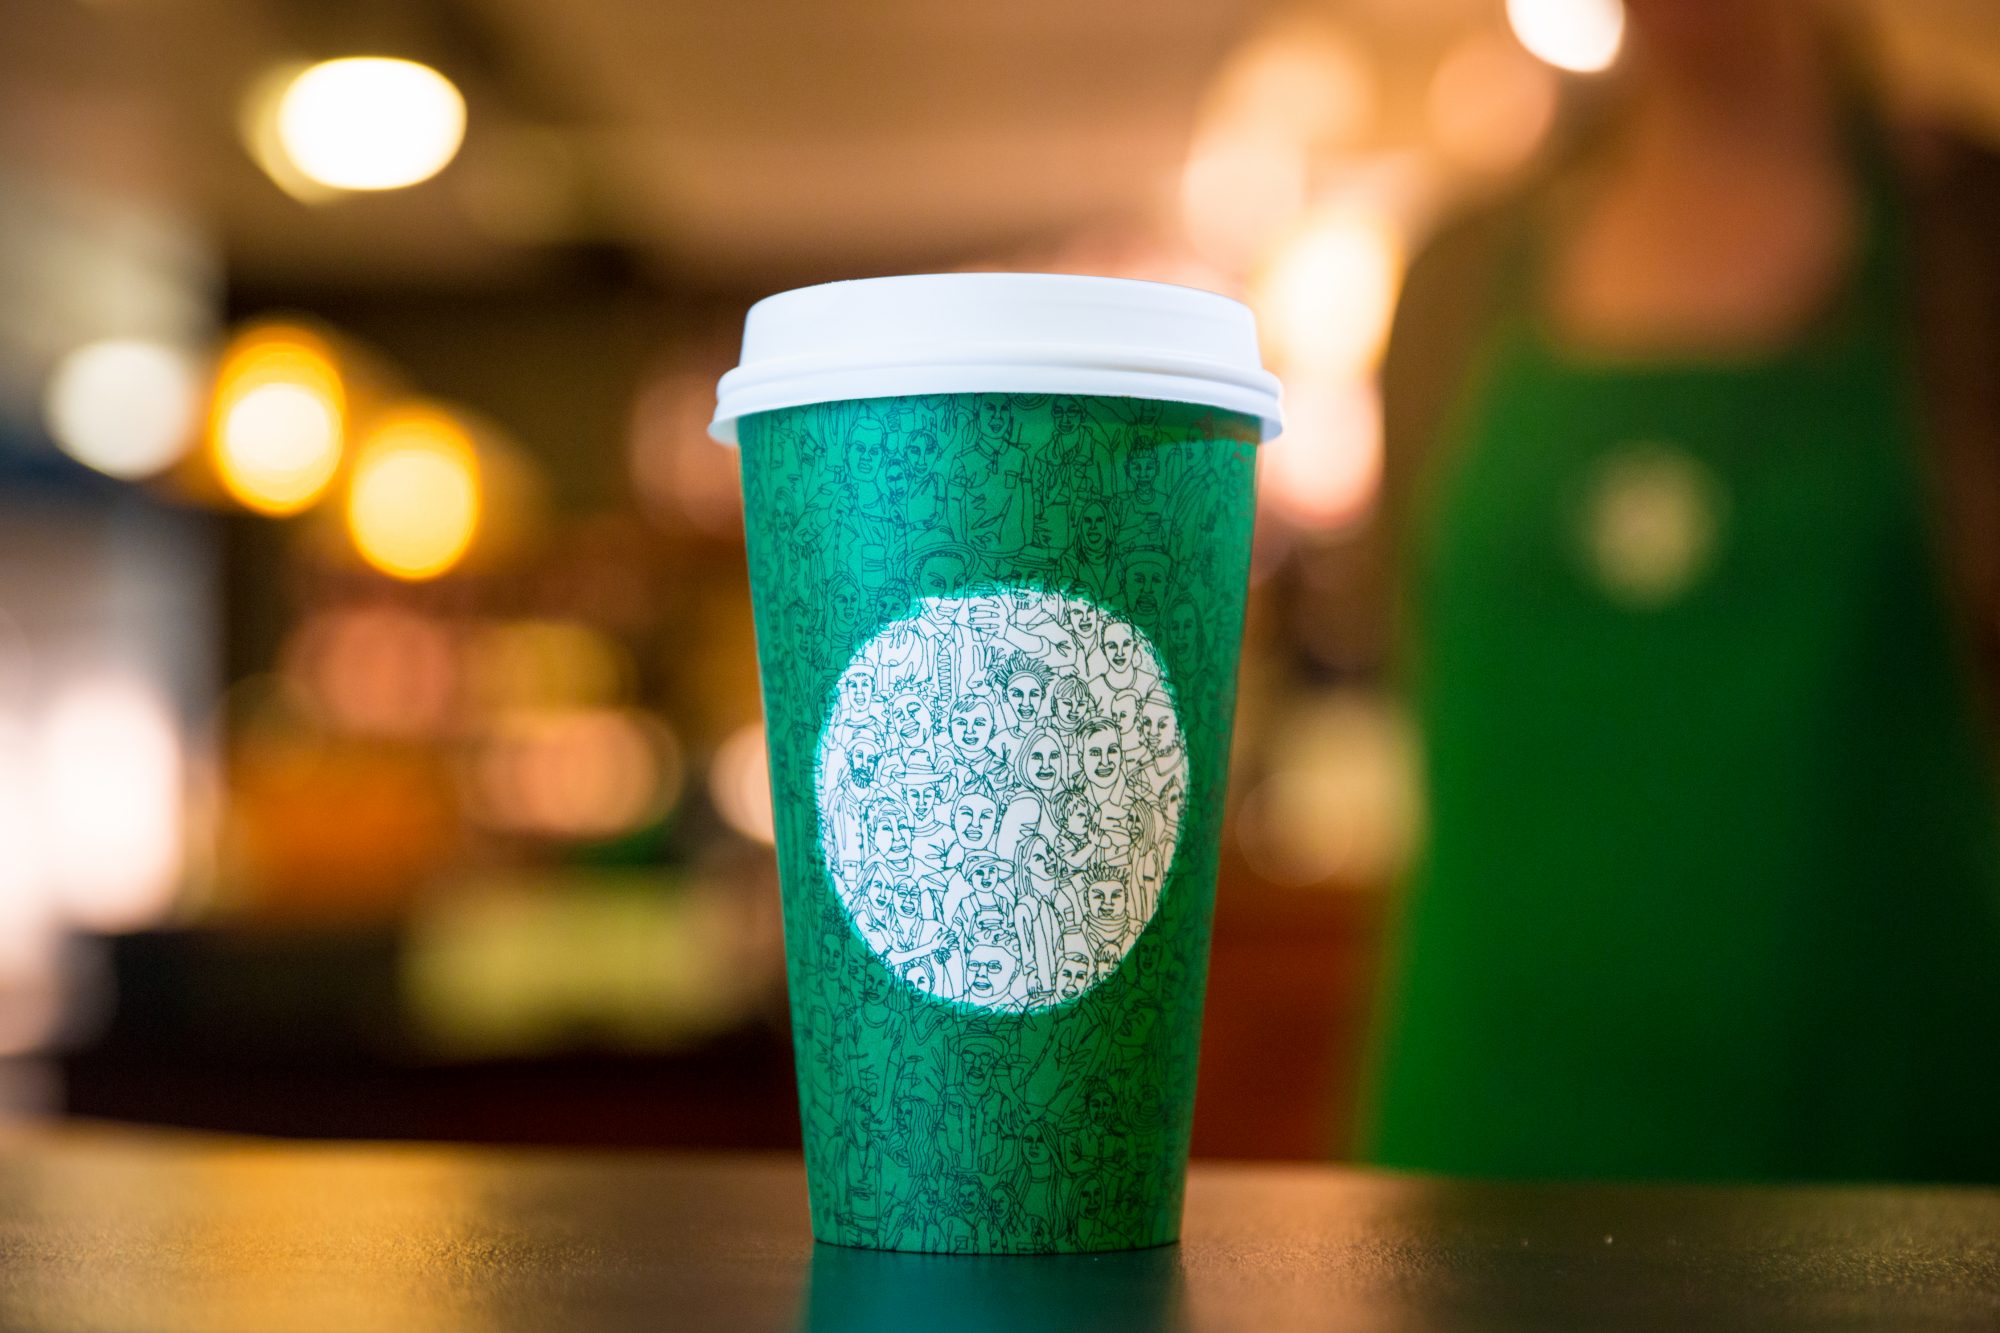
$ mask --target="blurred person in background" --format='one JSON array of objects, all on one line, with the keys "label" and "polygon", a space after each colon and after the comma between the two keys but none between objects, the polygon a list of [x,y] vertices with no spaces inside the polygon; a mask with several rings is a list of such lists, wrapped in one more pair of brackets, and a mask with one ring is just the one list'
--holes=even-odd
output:
[{"label": "blurred person in background", "polygon": [[1629,0],[1629,65],[1604,132],[1545,181],[1440,237],[1411,273],[1385,368],[1390,532],[1400,549],[1407,679],[1424,740],[1430,832],[1393,954],[1364,1155],[1391,1166],[1500,1177],[2000,1180],[2000,856],[1992,726],[2000,655],[2000,199],[1993,169],[1954,143],[1908,140],[1863,110],[1818,7],[1789,0]]}]

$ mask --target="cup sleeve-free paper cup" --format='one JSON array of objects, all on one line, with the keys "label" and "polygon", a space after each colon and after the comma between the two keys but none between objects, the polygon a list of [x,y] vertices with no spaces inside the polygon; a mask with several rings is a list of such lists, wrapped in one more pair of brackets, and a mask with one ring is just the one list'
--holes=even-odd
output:
[{"label": "cup sleeve-free paper cup", "polygon": [[976,1253],[1095,1251],[1167,1243],[1178,1234],[1236,670],[1251,542],[1259,413],[1112,394],[954,392],[855,397],[769,408],[730,419],[742,452],[748,549],[767,722],[798,1076],[814,1235],[829,1242],[889,1249]]}]

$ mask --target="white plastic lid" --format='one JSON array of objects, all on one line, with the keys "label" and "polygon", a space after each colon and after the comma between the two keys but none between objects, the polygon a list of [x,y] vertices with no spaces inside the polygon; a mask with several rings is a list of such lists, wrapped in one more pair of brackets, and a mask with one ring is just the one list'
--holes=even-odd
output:
[{"label": "white plastic lid", "polygon": [[1261,365],[1254,314],[1238,301],[1193,288],[1117,278],[1015,273],[962,273],[842,281],[793,290],[762,299],[747,314],[740,365],[721,377],[711,436],[735,445],[737,420],[745,415],[819,402],[922,394],[1003,392],[1114,396],[1197,404],[1256,417],[1266,441],[1281,431],[1279,380]]}]

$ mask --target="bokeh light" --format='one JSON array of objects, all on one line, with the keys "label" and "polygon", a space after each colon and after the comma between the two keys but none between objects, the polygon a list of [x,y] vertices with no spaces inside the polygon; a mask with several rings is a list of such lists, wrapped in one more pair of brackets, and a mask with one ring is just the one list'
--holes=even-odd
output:
[{"label": "bokeh light", "polygon": [[1389,705],[1369,695],[1345,691],[1307,698],[1288,706],[1276,727],[1269,771],[1251,786],[1237,815],[1237,838],[1249,863],[1262,877],[1283,885],[1331,884],[1368,889],[1384,888],[1405,868],[1418,833],[1420,804],[1414,744],[1405,720]]},{"label": "bokeh light", "polygon": [[1396,228],[1382,213],[1356,204],[1328,209],[1315,216],[1281,245],[1252,285],[1250,296],[1268,356],[1286,368],[1321,374],[1353,373],[1371,367],[1386,339],[1401,276],[1402,248]]},{"label": "bokeh light", "polygon": [[730,734],[716,751],[710,765],[709,784],[710,800],[725,822],[739,834],[766,845],[775,842],[774,813],[770,785],[765,731],[761,724],[749,724]]},{"label": "bokeh light", "polygon": [[1379,96],[1369,58],[1337,25],[1317,16],[1296,11],[1265,27],[1233,53],[1222,70],[1206,103],[1207,118],[1323,150],[1353,142],[1369,128]]},{"label": "bokeh light", "polygon": [[705,366],[672,369],[653,378],[637,395],[632,412],[630,454],[634,485],[650,517],[669,531],[688,521],[707,533],[733,537],[741,532],[742,502],[738,451],[713,440],[706,429],[715,406],[715,383],[721,369]]},{"label": "bokeh light", "polygon": [[1209,262],[1231,269],[1244,267],[1271,236],[1291,225],[1304,209],[1309,181],[1308,156],[1299,145],[1241,129],[1205,133],[1192,146],[1180,180],[1183,223],[1190,244]]},{"label": "bokeh light", "polygon": [[202,390],[195,360],[180,348],[153,340],[120,338],[91,342],[72,351],[57,364],[45,388],[44,415],[52,439],[71,456],[102,473],[127,480],[155,475],[177,461],[191,444]]},{"label": "bokeh light", "polygon": [[437,617],[394,605],[349,607],[321,612],[306,619],[287,642],[283,654],[287,676],[305,689],[305,695],[331,725],[350,734],[411,738],[439,735],[447,729],[457,697],[460,664],[451,626]]},{"label": "bokeh light", "polygon": [[661,718],[626,708],[524,710],[497,720],[475,754],[469,773],[473,809],[484,823],[504,830],[558,839],[603,839],[629,832],[664,814],[679,799],[683,776],[678,740]]},{"label": "bokeh light", "polygon": [[463,558],[479,526],[482,498],[479,462],[468,434],[448,413],[429,407],[408,407],[389,414],[358,448],[347,500],[347,527],[363,559],[380,571],[404,580],[424,580],[444,574]]},{"label": "bokeh light", "polygon": [[0,1057],[31,1051],[43,1046],[59,1016],[55,990],[60,928],[49,881],[47,841],[40,810],[41,783],[32,732],[24,716],[6,708],[0,698]]},{"label": "bokeh light", "polygon": [[465,651],[466,690],[472,706],[492,715],[517,710],[608,706],[624,702],[631,696],[637,669],[627,649],[605,632],[578,620],[530,619],[487,625],[472,632]]},{"label": "bokeh light", "polygon": [[171,905],[183,857],[184,764],[179,730],[171,705],[151,686],[134,675],[107,674],[75,680],[54,696],[38,727],[36,774],[43,847],[58,906],[65,917],[95,930],[125,930],[155,923]]},{"label": "bokeh light", "polygon": [[443,169],[456,154],[463,139],[466,116],[465,100],[452,82],[436,70],[414,61],[380,57],[349,57],[316,64],[293,77],[276,104],[277,141],[292,165],[308,179],[336,189],[362,191],[402,188],[422,182]]},{"label": "bokeh light", "polygon": [[1357,141],[1375,120],[1379,94],[1369,60],[1340,27],[1320,16],[1296,11],[1264,24],[1230,54],[1205,98],[1180,181],[1181,224],[1191,247],[1208,264],[1238,276],[1251,266],[1266,246],[1296,225],[1312,195],[1314,162]]},{"label": "bokeh light", "polygon": [[1300,527],[1327,530],[1340,528],[1362,517],[1372,503],[1380,484],[1382,444],[1379,391],[1368,379],[1290,378],[1285,381],[1286,432],[1259,450],[1259,495],[1272,510]]},{"label": "bokeh light", "polygon": [[1507,0],[1506,9],[1509,25],[1522,46],[1538,58],[1557,68],[1578,73],[1597,73],[1612,66],[1622,46],[1626,17],[1622,0]]},{"label": "bokeh light", "polygon": [[226,491],[249,509],[272,516],[292,515],[310,506],[324,493],[342,457],[348,403],[340,372],[325,342],[303,329],[280,325],[256,328],[240,336],[222,358],[210,414],[210,443],[215,471]]},{"label": "bokeh light", "polygon": [[0,856],[0,973],[10,970],[23,961],[15,956],[47,911],[47,852],[42,825],[36,813],[39,803],[35,748],[24,718],[0,712],[0,848],[6,849]]},{"label": "bokeh light", "polygon": [[1433,75],[1426,96],[1426,114],[1431,136],[1439,151],[1454,164],[1480,172],[1504,172],[1523,164],[1543,141],[1554,121],[1558,100],[1558,79],[1550,67],[1529,57],[1519,46],[1499,33],[1483,32],[1464,38],[1446,53]]}]

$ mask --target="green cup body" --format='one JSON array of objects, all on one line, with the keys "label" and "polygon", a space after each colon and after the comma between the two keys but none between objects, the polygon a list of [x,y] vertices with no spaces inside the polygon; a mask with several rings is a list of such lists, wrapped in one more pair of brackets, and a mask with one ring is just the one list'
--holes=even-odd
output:
[{"label": "green cup body", "polygon": [[885,1249],[998,1254],[1106,1251],[1168,1243],[1178,1236],[1254,508],[1256,422],[1247,417],[1141,399],[985,393],[848,400],[755,414],[740,423],[748,550],[766,717],[798,1082],[814,1236],[828,1242]]}]

